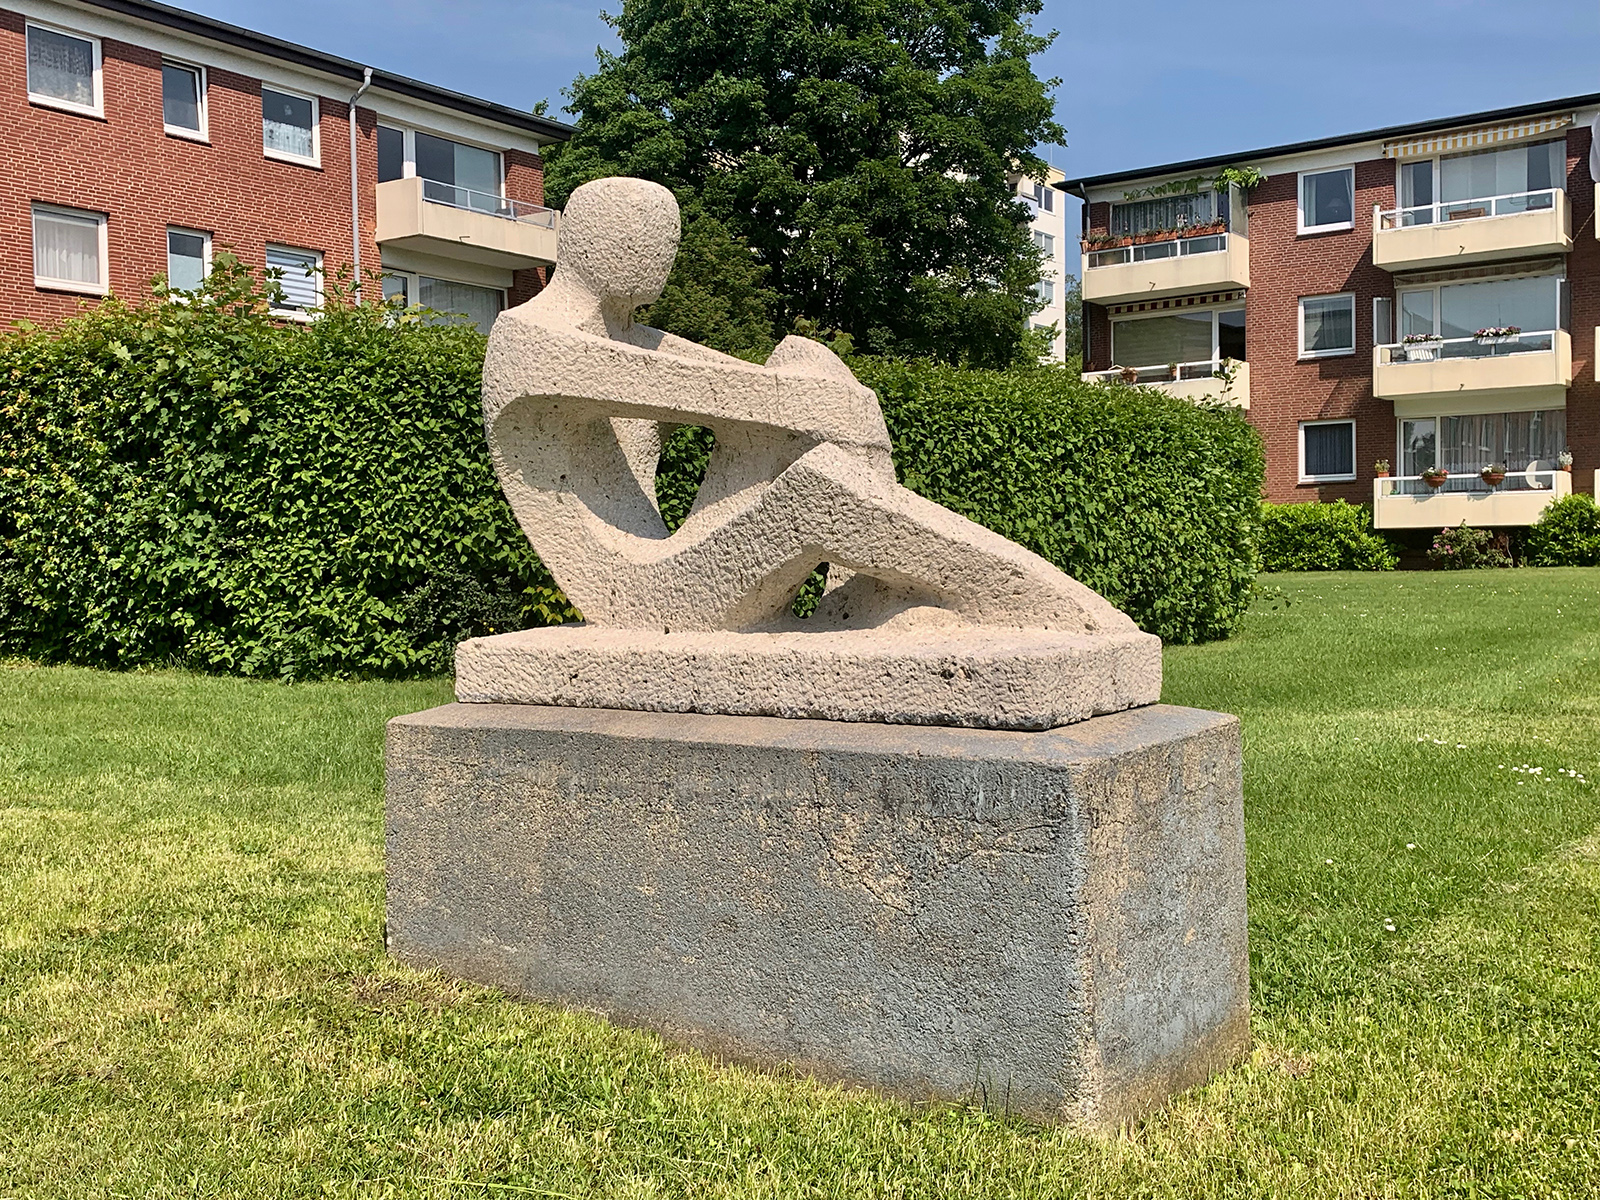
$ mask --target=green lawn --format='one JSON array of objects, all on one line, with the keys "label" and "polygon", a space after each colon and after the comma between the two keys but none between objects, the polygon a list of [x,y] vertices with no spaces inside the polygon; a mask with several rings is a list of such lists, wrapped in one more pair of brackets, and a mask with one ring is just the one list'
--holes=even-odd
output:
[{"label": "green lawn", "polygon": [[0,1198],[106,1196],[768,1197],[1590,1197],[1600,1194],[1600,644],[1600,569],[1460,574],[1283,576],[1230,643],[1169,650],[1167,700],[1237,712],[1244,718],[1256,1049],[1251,1061],[1121,1139],[1093,1140],[958,1109],[923,1112],[797,1079],[715,1067],[644,1036],[396,967],[382,957],[381,735],[384,718],[448,699],[447,683],[278,686],[166,673],[120,675],[13,665],[0,678]]}]

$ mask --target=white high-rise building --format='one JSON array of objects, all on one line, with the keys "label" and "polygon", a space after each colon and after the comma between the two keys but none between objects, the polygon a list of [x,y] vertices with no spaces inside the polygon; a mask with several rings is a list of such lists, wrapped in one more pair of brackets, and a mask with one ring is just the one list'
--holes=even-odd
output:
[{"label": "white high-rise building", "polygon": [[1036,290],[1045,307],[1029,318],[1030,327],[1037,328],[1055,325],[1057,334],[1049,359],[1062,362],[1066,356],[1067,289],[1070,279],[1064,221],[1064,196],[1053,186],[1064,179],[1063,173],[1051,166],[1044,182],[1021,176],[1015,181],[1016,195],[1029,206],[1029,228],[1035,244],[1045,253],[1043,276]]}]

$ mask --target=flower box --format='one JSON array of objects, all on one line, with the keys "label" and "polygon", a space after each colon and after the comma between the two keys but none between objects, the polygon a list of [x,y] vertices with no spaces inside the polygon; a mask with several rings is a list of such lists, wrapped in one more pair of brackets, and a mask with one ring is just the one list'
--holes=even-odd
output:
[{"label": "flower box", "polygon": [[1439,353],[1439,343],[1422,343],[1404,346],[1405,362],[1431,362],[1437,360]]},{"label": "flower box", "polygon": [[1442,486],[1449,479],[1449,473],[1442,469],[1438,469],[1421,472],[1421,479],[1429,488],[1436,489]]}]

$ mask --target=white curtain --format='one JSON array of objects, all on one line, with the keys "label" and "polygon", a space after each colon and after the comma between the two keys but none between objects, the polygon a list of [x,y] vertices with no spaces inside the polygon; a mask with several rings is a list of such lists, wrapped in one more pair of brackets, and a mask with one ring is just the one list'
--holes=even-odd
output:
[{"label": "white curtain", "polygon": [[502,298],[499,290],[422,277],[419,281],[419,303],[423,306],[441,313],[464,317],[485,334],[489,332],[502,307]]},{"label": "white curtain", "polygon": [[1212,311],[1201,311],[1113,322],[1113,359],[1122,366],[1141,368],[1164,366],[1168,364],[1210,361],[1213,357]]},{"label": "white curtain", "polygon": [[312,159],[315,151],[313,133],[313,106],[310,100],[263,89],[263,143],[266,150]]},{"label": "white curtain", "polygon": [[28,86],[30,92],[87,107],[94,106],[93,45],[89,41],[31,26],[27,31],[28,53]]},{"label": "white curtain", "polygon": [[1440,195],[1444,203],[1517,194],[1565,186],[1565,139],[1559,140],[1444,157],[1440,165]]},{"label": "white curtain", "polygon": [[97,285],[103,283],[100,259],[100,222],[96,219],[46,211],[35,211],[34,218],[35,275],[43,279]]}]

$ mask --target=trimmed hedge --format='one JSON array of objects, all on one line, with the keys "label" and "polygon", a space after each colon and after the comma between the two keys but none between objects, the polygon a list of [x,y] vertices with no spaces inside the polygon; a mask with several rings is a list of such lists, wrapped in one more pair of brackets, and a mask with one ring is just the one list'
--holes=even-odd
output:
[{"label": "trimmed hedge", "polygon": [[1389,542],[1373,530],[1371,510],[1342,500],[1329,503],[1312,502],[1281,504],[1262,502],[1262,570],[1269,571],[1393,570],[1399,561]]},{"label": "trimmed hedge", "polygon": [[49,333],[25,330],[0,342],[0,649],[33,657],[113,667],[169,662],[203,670],[292,678],[333,674],[420,675],[449,669],[454,643],[466,636],[566,617],[571,611],[518,530],[487,461],[479,397],[484,338],[468,326],[431,323],[375,308],[335,307],[310,326],[284,326],[263,315],[263,294],[236,261],[220,254],[205,293],[184,304],[108,302]]},{"label": "trimmed hedge", "polygon": [[[26,329],[0,339],[0,651],[108,667],[159,664],[286,679],[345,674],[399,677],[443,672],[460,638],[576,617],[520,532],[492,474],[482,434],[479,383],[485,340],[473,330],[374,307],[335,306],[310,326],[285,326],[265,315],[264,293],[235,261],[220,253],[208,288],[185,304],[107,302],[49,332]],[[1026,545],[1070,571],[1169,641],[1224,637],[1249,602],[1263,461],[1258,438],[1236,412],[1198,408],[1142,390],[1092,387],[1059,369],[983,372],[859,360],[857,370],[881,395],[906,484]],[[658,490],[674,525],[691,505],[712,439],[688,427],[668,436]]]},{"label": "trimmed hedge", "polygon": [[1526,532],[1524,544],[1524,559],[1531,566],[1600,566],[1600,508],[1593,497],[1580,493],[1565,497],[1546,508],[1538,521]]},{"label": "trimmed hedge", "polygon": [[1223,638],[1235,627],[1249,604],[1256,568],[1264,456],[1259,436],[1234,407],[1192,405],[1149,389],[1088,384],[1059,367],[1026,368],[1000,372],[857,358],[851,364],[862,381],[878,391],[891,436],[897,471],[905,485],[1042,555],[1109,599],[1146,629],[1173,643]]}]

